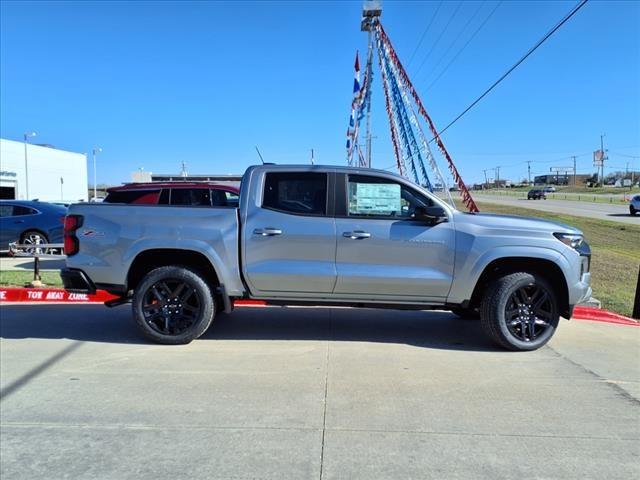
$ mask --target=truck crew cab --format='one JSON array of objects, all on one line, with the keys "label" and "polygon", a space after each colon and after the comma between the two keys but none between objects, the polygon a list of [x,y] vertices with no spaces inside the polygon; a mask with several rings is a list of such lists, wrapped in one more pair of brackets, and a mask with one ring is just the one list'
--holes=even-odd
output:
[{"label": "truck crew cab", "polygon": [[485,332],[498,344],[510,350],[534,350],[545,344],[553,334],[561,316],[570,318],[575,305],[590,297],[590,250],[579,229],[523,217],[462,213],[405,178],[383,171],[332,166],[261,165],[248,168],[242,179],[239,207],[95,204],[72,204],[65,223],[66,269],[61,273],[67,290],[89,293],[102,288],[132,303],[133,315],[142,332],[153,341],[168,344],[186,344],[206,332],[218,311],[230,312],[237,299],[253,299],[282,304],[333,305],[412,309],[448,309],[460,315],[480,316]]}]

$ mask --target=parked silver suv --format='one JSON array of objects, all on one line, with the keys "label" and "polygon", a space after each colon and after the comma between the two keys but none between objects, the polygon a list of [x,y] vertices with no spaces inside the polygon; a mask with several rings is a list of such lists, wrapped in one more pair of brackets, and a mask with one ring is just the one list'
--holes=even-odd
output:
[{"label": "parked silver suv", "polygon": [[263,166],[249,167],[242,180],[239,208],[202,206],[88,204],[72,205],[66,222],[67,268],[62,274],[67,290],[89,292],[101,287],[132,303],[133,315],[145,336],[162,343],[187,343],[205,333],[218,310],[231,311],[234,302],[243,298],[281,304],[339,305],[415,309],[449,309],[461,315],[479,315],[488,335],[501,346],[514,350],[533,350],[545,344],[553,335],[561,315],[570,319],[574,306],[590,296],[590,250],[579,230],[564,225],[521,217],[462,213],[403,177],[383,171],[329,166]]}]

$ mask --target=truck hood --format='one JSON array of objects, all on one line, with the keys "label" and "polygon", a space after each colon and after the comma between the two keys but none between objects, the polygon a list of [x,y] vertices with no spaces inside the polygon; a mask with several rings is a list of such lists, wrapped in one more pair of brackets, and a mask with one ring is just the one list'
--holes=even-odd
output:
[{"label": "truck hood", "polygon": [[574,227],[557,222],[528,217],[483,213],[470,213],[457,211],[455,217],[455,222],[475,225],[495,229],[503,228],[506,230],[522,230],[554,233],[558,232],[576,234],[582,234],[582,231]]}]

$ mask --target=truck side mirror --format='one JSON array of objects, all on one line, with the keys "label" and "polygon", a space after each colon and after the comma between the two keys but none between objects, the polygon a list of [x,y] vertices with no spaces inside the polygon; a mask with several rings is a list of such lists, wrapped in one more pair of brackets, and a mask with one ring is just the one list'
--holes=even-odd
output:
[{"label": "truck side mirror", "polygon": [[435,225],[444,221],[446,221],[447,217],[445,210],[439,206],[417,206],[414,211],[412,218],[418,221],[423,221],[430,225]]}]

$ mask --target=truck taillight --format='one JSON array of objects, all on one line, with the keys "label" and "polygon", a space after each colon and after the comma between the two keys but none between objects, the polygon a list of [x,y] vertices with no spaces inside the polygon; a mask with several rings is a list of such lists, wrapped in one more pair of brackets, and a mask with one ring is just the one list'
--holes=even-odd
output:
[{"label": "truck taillight", "polygon": [[71,256],[77,253],[79,249],[79,241],[76,235],[77,229],[81,227],[83,219],[82,215],[67,215],[64,220],[64,252],[66,256]]}]

